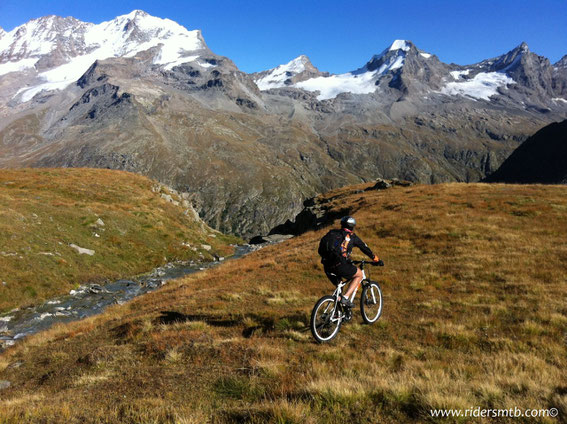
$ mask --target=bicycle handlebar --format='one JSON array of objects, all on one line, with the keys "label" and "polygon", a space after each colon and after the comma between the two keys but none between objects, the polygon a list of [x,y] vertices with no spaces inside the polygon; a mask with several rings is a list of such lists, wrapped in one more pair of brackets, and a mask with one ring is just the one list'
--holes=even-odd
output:
[{"label": "bicycle handlebar", "polygon": [[365,260],[361,260],[359,261],[351,261],[352,264],[357,265],[361,264],[362,265],[366,264],[370,264],[374,266],[378,266],[378,262],[371,261]]}]

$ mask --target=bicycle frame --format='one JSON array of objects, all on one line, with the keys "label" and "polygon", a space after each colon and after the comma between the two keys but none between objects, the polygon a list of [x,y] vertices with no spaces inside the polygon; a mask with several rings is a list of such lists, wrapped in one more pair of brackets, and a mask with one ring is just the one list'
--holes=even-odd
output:
[{"label": "bicycle frame", "polygon": [[[346,285],[351,281],[353,280],[349,280],[341,282],[340,282],[334,292],[333,295],[336,299],[335,304],[333,311],[333,316],[335,316],[336,310],[337,309],[339,296],[343,295],[342,294],[342,288]],[[348,298],[350,302],[354,303],[354,300],[356,296],[358,290],[360,286],[360,283],[358,288],[357,286],[350,298]],[[362,281],[366,281],[366,274],[363,268],[364,268],[364,261],[362,261],[362,267],[360,267],[363,276]],[[335,318],[332,320],[342,319],[342,317],[338,317],[340,318]]]}]

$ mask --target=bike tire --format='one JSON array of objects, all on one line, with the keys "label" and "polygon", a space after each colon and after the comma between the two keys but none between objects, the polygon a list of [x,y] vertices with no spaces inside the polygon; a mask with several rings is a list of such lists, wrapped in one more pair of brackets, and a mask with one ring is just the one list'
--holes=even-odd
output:
[{"label": "bike tire", "polygon": [[313,336],[318,343],[323,343],[328,342],[334,338],[338,333],[342,323],[342,316],[336,317],[338,316],[333,317],[333,311],[336,315],[340,311],[339,307],[335,308],[335,297],[328,295],[319,299],[313,308],[310,321],[310,328]]},{"label": "bike tire", "polygon": [[378,282],[368,281],[363,288],[360,301],[361,314],[365,323],[371,324],[377,321],[381,316],[383,308],[383,299],[381,290]]}]

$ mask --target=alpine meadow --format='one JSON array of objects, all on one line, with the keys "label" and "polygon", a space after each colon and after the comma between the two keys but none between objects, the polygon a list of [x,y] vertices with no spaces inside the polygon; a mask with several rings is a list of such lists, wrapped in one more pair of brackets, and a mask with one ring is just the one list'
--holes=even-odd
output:
[{"label": "alpine meadow", "polygon": [[0,108],[0,424],[231,424],[567,423],[567,53],[561,44],[567,5],[560,1],[523,2],[478,0],[452,3],[435,1],[369,2],[186,2],[137,0],[136,5],[101,0],[92,4],[62,1],[4,0],[0,8]]},{"label": "alpine meadow", "polygon": [[[88,319],[31,336],[2,354],[1,377],[13,385],[2,392],[2,420],[9,423],[30,422],[92,423],[117,422],[195,423],[200,422],[430,422],[432,408],[558,408],[562,415],[567,413],[565,337],[567,322],[565,305],[567,200],[565,186],[459,184],[422,185],[367,192],[368,184],[336,190],[324,196],[330,209],[346,207],[360,223],[359,234],[377,251],[387,266],[371,269],[371,276],[384,287],[384,313],[375,325],[362,325],[358,310],[332,344],[315,345],[308,330],[309,314],[317,298],[331,290],[315,250],[326,229],[312,231],[215,268],[171,283],[162,289]],[[443,418],[443,422],[463,421]],[[555,422],[550,417],[539,422]]]}]

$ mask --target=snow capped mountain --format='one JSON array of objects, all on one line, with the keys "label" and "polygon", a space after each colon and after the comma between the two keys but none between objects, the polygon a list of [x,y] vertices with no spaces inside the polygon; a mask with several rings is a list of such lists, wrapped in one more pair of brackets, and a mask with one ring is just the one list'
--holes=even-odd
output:
[{"label": "snow capped mountain", "polygon": [[317,99],[322,100],[332,99],[341,93],[349,92],[355,94],[369,94],[376,91],[379,78],[399,70],[403,67],[408,56],[419,56],[420,60],[429,59],[433,56],[416,48],[411,41],[403,40],[395,40],[390,46],[381,53],[372,57],[363,67],[348,73],[333,75],[318,75],[295,82],[291,79],[285,79],[287,75],[294,75],[293,69],[300,69],[301,57],[271,70],[267,75],[255,80],[261,90],[286,86],[291,86],[313,92],[319,92]]},{"label": "snow capped mountain", "polygon": [[477,65],[477,66],[481,68],[485,68],[490,71],[497,72],[507,72],[512,71],[520,65],[523,58],[530,53],[528,45],[523,41],[519,46],[505,54],[493,59],[486,60]]},{"label": "snow capped mountain", "polygon": [[143,51],[156,48],[153,63],[169,70],[179,64],[192,61],[199,57],[199,52],[208,49],[199,30],[190,31],[171,20],[153,17],[142,11],[136,10],[130,13],[100,24],[85,23],[71,17],[65,18],[51,16],[35,19],[11,31],[0,38],[0,75],[26,71],[36,75],[36,79],[17,92],[23,102],[27,101],[43,90],[61,90],[78,79],[95,61],[115,57],[132,57]]},{"label": "snow capped mountain", "polygon": [[531,101],[541,103],[554,96],[561,96],[565,94],[565,76],[561,76],[559,72],[555,72],[548,59],[531,52],[525,41],[510,51],[496,58],[485,60],[477,64],[466,67],[460,67],[459,71],[451,72],[454,81],[450,81],[442,90],[443,94],[454,95],[461,95],[471,98],[489,100],[492,96],[501,93],[502,89],[515,85],[515,90],[529,96]]},{"label": "snow capped mountain", "polygon": [[370,61],[362,68],[355,72],[363,73],[369,71],[377,71],[377,74],[381,75],[394,70],[401,68],[404,64],[407,53],[412,47],[416,47],[410,42],[405,40],[395,40],[392,45],[381,53],[372,57]]},{"label": "snow capped mountain", "polygon": [[[171,20],[154,17],[140,10],[135,10],[130,13],[99,24],[83,22],[71,17],[48,16],[32,20],[8,32],[0,29],[0,77],[7,75],[9,82],[5,85],[3,101],[28,102],[40,93],[65,89],[80,78],[94,62],[112,58],[132,58],[145,51],[144,59],[158,70],[169,71],[184,63],[196,64],[198,69],[218,66],[198,29],[191,31]],[[318,101],[332,99],[343,93],[361,94],[388,93],[393,89],[405,96],[410,93],[423,96],[432,93],[490,101],[492,97],[515,85],[536,92],[535,97],[564,98],[567,93],[567,56],[552,67],[547,59],[530,52],[525,42],[504,55],[469,66],[448,65],[441,62],[436,56],[421,50],[408,40],[395,40],[389,47],[373,57],[362,67],[347,73],[335,75],[319,71],[304,54],[276,68],[250,75],[244,86],[250,83],[248,98],[255,97],[256,85],[260,91],[289,87],[316,93]],[[229,72],[238,71],[232,63]],[[221,84],[212,80],[211,84]]]},{"label": "snow capped mountain", "polygon": [[295,83],[320,75],[328,75],[328,73],[321,73],[317,68],[313,66],[309,58],[304,55],[302,55],[285,64],[277,66],[279,67],[251,75],[260,90],[267,90],[275,88],[279,88],[292,85]]}]

